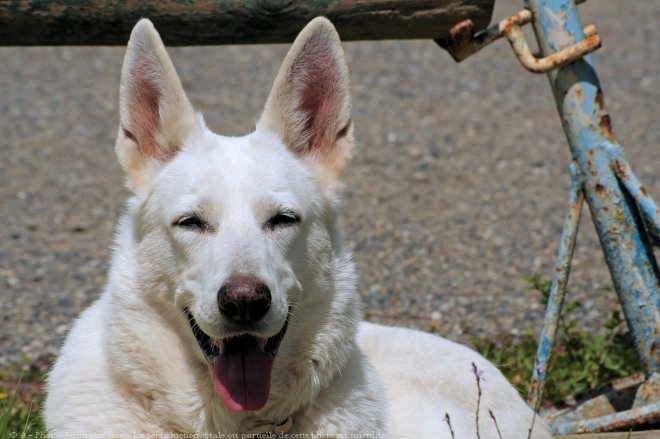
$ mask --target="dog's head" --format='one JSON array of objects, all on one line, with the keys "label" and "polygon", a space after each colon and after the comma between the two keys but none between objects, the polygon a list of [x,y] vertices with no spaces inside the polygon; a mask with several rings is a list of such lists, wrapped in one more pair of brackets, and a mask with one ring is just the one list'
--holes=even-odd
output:
[{"label": "dog's head", "polygon": [[262,409],[269,397],[272,365],[293,313],[300,303],[322,300],[313,296],[320,285],[331,282],[329,275],[335,245],[334,214],[340,175],[353,145],[347,68],[337,33],[329,21],[317,17],[301,32],[284,60],[255,131],[243,137],[225,137],[212,133],[194,112],[156,30],[148,20],[139,21],[132,32],[124,62],[120,91],[120,124],[116,149],[130,188],[136,195],[135,225],[136,259],[144,292],[154,300],[171,304],[185,314],[190,324],[190,340],[194,334],[199,345],[198,354],[212,365],[216,389],[229,409],[237,411]]}]

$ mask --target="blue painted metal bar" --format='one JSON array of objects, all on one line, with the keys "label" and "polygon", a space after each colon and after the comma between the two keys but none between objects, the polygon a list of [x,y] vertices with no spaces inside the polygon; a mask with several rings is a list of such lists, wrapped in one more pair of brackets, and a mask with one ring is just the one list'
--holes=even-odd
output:
[{"label": "blue painted metal bar", "polygon": [[[660,370],[660,311],[657,306],[660,294],[660,288],[657,263],[650,247],[650,240],[637,215],[637,210],[631,198],[625,196],[621,189],[609,152],[618,147],[618,143],[612,131],[610,118],[604,103],[603,95],[591,56],[587,55],[581,59],[552,71],[548,75],[573,158],[577,163],[584,182],[584,192],[610,270],[611,276],[639,354],[646,376]],[[583,28],[574,0],[525,0],[526,7],[532,11],[534,18],[533,22],[538,42],[543,56],[548,56],[585,39]]]},{"label": "blue painted metal bar", "polygon": [[554,423],[551,419],[550,425],[555,435],[566,435],[570,434],[592,432],[611,431],[613,425],[624,431],[641,424],[657,422],[660,411],[660,402],[656,402],[639,408],[589,419],[584,419],[571,422],[555,422],[560,421],[559,417]]},{"label": "blue painted metal bar", "polygon": [[576,240],[583,204],[583,185],[576,163],[570,163],[571,186],[569,197],[569,208],[565,219],[549,296],[546,311],[543,329],[540,338],[530,390],[529,397],[530,405],[538,410],[543,393],[548,368],[564,301]]},{"label": "blue painted metal bar", "polygon": [[[590,53],[600,47],[600,38],[594,25],[583,27],[575,5],[585,0],[525,0],[526,9],[475,35],[474,26],[469,20],[459,23],[451,29],[450,38],[439,42],[458,62],[505,35],[522,65],[534,73],[547,72],[573,158],[571,167],[572,185],[570,197],[571,206],[565,221],[532,380],[529,398],[532,405],[538,411],[564,300],[583,199],[587,201],[613,281],[645,373],[645,378],[636,390],[635,400],[632,406],[622,400],[615,405],[610,399],[617,396],[614,386],[610,391],[552,419],[551,425],[557,434],[593,431],[610,431],[660,420],[658,385],[660,374],[660,273],[651,245],[660,245],[660,210],[632,171],[614,134]],[[522,24],[533,22],[542,57],[532,55],[521,29]]]},{"label": "blue painted metal bar", "polygon": [[[647,378],[639,374],[617,380],[604,392],[564,412],[554,413],[549,420],[549,425],[555,434],[614,431],[624,431],[642,425],[652,425],[660,421],[660,395],[658,391],[660,383],[660,374],[655,374]],[[636,394],[634,400],[630,400],[632,393]]]},{"label": "blue painted metal bar", "polygon": [[660,240],[660,210],[646,189],[641,183],[630,167],[622,152],[621,148],[616,148],[610,152],[616,174],[621,183],[634,199],[641,214],[644,218],[648,230],[656,240]]}]

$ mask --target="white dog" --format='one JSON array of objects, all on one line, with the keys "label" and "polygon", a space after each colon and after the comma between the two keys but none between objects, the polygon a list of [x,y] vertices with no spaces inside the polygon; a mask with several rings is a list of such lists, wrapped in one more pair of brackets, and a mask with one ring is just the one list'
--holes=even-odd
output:
[{"label": "white dog", "polygon": [[[122,70],[117,155],[134,195],[119,225],[108,285],[100,298],[76,322],[49,377],[45,416],[52,437],[171,437],[248,437],[256,435],[305,438],[330,437],[451,438],[448,417],[456,439],[475,438],[478,394],[475,372],[480,376],[481,396],[478,420],[481,438],[498,438],[497,428],[487,411],[492,410],[504,439],[526,438],[534,415],[494,365],[467,348],[425,333],[361,323],[353,262],[342,246],[336,224],[341,174],[354,146],[348,73],[338,35],[328,19],[316,18],[301,32],[285,59],[254,132],[243,137],[224,137],[210,132],[190,104],[156,30],[148,20],[141,20],[132,31]],[[539,420],[532,436],[537,439],[550,437]]]}]

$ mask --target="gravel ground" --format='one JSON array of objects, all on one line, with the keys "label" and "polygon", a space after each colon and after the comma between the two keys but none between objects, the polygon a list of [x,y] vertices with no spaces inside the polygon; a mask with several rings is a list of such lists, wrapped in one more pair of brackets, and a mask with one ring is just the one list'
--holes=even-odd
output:
[{"label": "gravel ground", "polygon": [[[457,340],[468,334],[522,333],[539,325],[543,314],[538,297],[522,278],[533,273],[551,273],[567,201],[569,153],[546,79],[526,72],[517,63],[504,40],[459,65],[431,41],[345,43],[352,80],[358,150],[348,171],[343,220],[346,241],[354,251],[361,275],[361,292],[369,319],[427,329],[431,326]],[[99,295],[105,280],[113,227],[127,193],[112,149],[118,120],[117,95],[123,48],[58,48],[0,48],[0,332],[0,364],[56,353],[74,317]],[[616,131],[634,168],[656,199],[660,198],[660,123],[659,1],[598,0],[582,6],[584,22],[597,24],[605,46],[594,55]],[[205,113],[210,128],[225,134],[241,134],[252,128],[287,46],[176,48],[170,52],[194,106]],[[588,214],[585,210],[571,281],[571,297],[584,301],[583,327],[596,331],[616,300],[613,293],[600,291],[609,279]],[[494,17],[498,20],[516,11],[521,1],[498,0]]]}]

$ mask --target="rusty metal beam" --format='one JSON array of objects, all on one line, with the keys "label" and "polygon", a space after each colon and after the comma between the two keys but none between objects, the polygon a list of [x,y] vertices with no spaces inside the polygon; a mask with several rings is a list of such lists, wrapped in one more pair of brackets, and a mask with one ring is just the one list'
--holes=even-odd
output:
[{"label": "rusty metal beam", "polygon": [[584,28],[585,39],[562,50],[542,58],[538,58],[533,55],[522,32],[520,24],[513,23],[504,29],[504,34],[507,38],[515,54],[522,65],[531,72],[536,73],[546,73],[579,59],[601,47],[601,42],[600,37],[597,32],[595,26],[591,25]]},{"label": "rusty metal beam", "polygon": [[648,405],[635,409],[594,418],[581,420],[562,424],[555,429],[556,433],[563,434],[567,432],[574,433],[611,431],[619,429],[624,430],[629,430],[636,426],[647,424],[656,424],[660,418],[660,403],[653,403]]},{"label": "rusty metal beam", "polygon": [[475,24],[470,20],[466,20],[455,25],[450,31],[449,35],[443,39],[435,40],[439,45],[449,52],[455,61],[459,62],[476,53],[493,42],[505,36],[505,30],[514,24],[523,25],[532,22],[532,13],[525,9],[515,14],[484,30],[479,32],[475,28]]},{"label": "rusty metal beam", "polygon": [[654,240],[656,244],[660,243],[660,209],[651,197],[647,189],[641,183],[623,156],[620,150],[614,150],[612,158],[615,172],[621,183],[632,197],[633,197],[642,216],[646,227]]},{"label": "rusty metal beam", "polygon": [[[525,25],[532,22],[533,18],[532,12],[526,8],[484,30],[479,31],[471,20],[466,20],[455,25],[450,31],[449,36],[435,41],[448,52],[458,63],[476,53],[493,42],[503,37],[507,38],[522,65],[529,70],[535,73],[545,73],[594,51],[600,47],[601,43],[595,26],[591,25],[585,27],[584,32],[587,38],[578,44],[567,48],[559,52],[540,59],[533,55],[526,42],[520,28]],[[576,4],[582,3],[587,0],[577,0]]]},{"label": "rusty metal beam", "polygon": [[[660,288],[657,263],[649,244],[650,238],[641,224],[637,208],[628,196],[623,193],[611,159],[615,151],[623,158],[623,153],[611,127],[611,120],[605,104],[602,90],[591,57],[586,57],[552,71],[548,75],[573,158],[577,162],[584,181],[585,194],[613,281],[627,321],[634,338],[643,367],[647,375],[660,371]],[[585,36],[577,8],[573,0],[526,0],[526,5],[533,13],[535,30],[543,56],[551,55],[584,40]]]},{"label": "rusty metal beam", "polygon": [[660,419],[660,374],[655,374],[647,378],[641,373],[633,376],[616,380],[602,393],[595,397],[582,403],[576,407],[554,414],[549,423],[555,432],[559,434],[574,433],[590,433],[614,431],[628,431],[632,428],[657,424]]},{"label": "rusty metal beam", "polygon": [[336,0],[253,0],[249,1],[215,0],[100,1],[70,0],[10,0],[0,2],[0,46],[59,45],[125,45],[135,22],[142,17],[150,18],[162,34],[166,45],[192,45],[274,43],[290,42],[308,21],[317,16],[325,16],[335,23],[342,40],[406,39],[423,38],[445,38],[456,23],[470,19],[478,30],[489,26],[494,0]]},{"label": "rusty metal beam", "polygon": [[582,180],[576,163],[571,163],[570,167],[571,183],[571,189],[569,195],[569,207],[564,224],[550,290],[543,328],[540,337],[533,375],[530,387],[529,400],[531,406],[538,410],[542,397],[548,368],[565,297],[581,214],[584,197]]},{"label": "rusty metal beam", "polygon": [[[550,421],[554,432],[560,434],[607,431],[660,421],[660,403],[657,399],[660,365],[660,273],[651,244],[657,238],[660,215],[656,205],[633,173],[614,134],[602,91],[591,56],[587,55],[548,72],[548,76],[573,159],[583,180],[583,190],[612,278],[613,283],[635,343],[645,375],[645,380],[639,387],[640,396],[634,405],[616,411],[611,407],[603,413],[593,416],[591,408],[601,408],[608,405],[606,400],[595,398]],[[525,6],[532,12],[534,28],[542,56],[548,57],[579,45],[587,40],[574,0],[525,0]],[[539,353],[545,344],[542,338]],[[533,383],[538,377],[535,372]]]}]

